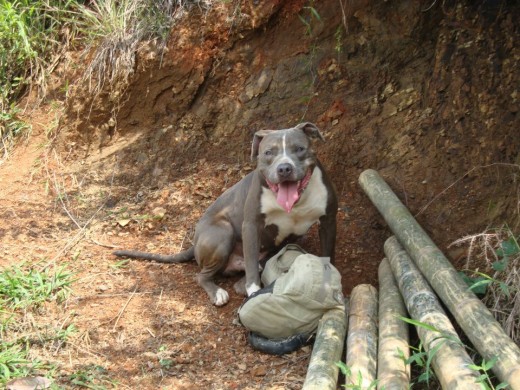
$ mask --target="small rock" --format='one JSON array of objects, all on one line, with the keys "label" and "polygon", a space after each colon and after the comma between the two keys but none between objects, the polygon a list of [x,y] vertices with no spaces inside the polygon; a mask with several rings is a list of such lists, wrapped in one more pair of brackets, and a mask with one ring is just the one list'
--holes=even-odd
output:
[{"label": "small rock", "polygon": [[256,366],[250,370],[251,375],[256,377],[265,376],[267,372],[265,366]]},{"label": "small rock", "polygon": [[43,377],[40,376],[36,377],[32,377],[18,378],[11,381],[6,384],[6,389],[11,390],[29,390],[42,389],[46,389],[50,387],[52,383],[50,379]]},{"label": "small rock", "polygon": [[162,219],[165,215],[166,214],[166,210],[164,208],[160,207],[156,207],[152,212],[154,216],[158,217]]}]

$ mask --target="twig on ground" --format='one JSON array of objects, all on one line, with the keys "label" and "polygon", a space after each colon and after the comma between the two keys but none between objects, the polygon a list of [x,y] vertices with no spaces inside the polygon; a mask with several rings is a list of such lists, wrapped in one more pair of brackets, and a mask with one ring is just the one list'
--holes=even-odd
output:
[{"label": "twig on ground", "polygon": [[159,306],[162,301],[163,292],[163,288],[161,288],[160,296],[159,297],[155,310],[156,313],[157,311]]},{"label": "twig on ground", "polygon": [[89,237],[90,241],[95,244],[102,247],[111,248],[118,248],[121,246],[109,244],[105,244],[98,241],[91,237]]},{"label": "twig on ground", "polygon": [[115,331],[118,322],[122,315],[132,298],[136,295],[136,291],[138,287],[138,285],[136,285],[136,286],[128,299],[125,304],[120,311],[113,326],[112,330]]},{"label": "twig on ground", "polygon": [[517,168],[520,170],[520,165],[516,164],[506,163],[493,163],[485,165],[476,166],[469,170],[443,190],[435,196],[413,216],[416,218],[420,215],[435,201],[441,196],[475,170],[483,168],[487,168],[495,166],[504,166],[508,167]]},{"label": "twig on ground", "polygon": [[[79,228],[79,230],[72,239],[68,241],[62,249],[48,262],[43,266],[43,270],[55,263],[63,254],[67,252],[77,244],[83,237],[86,233],[87,228],[97,215],[105,206],[111,195],[111,192],[115,175],[115,169],[114,169],[111,176],[109,188],[108,193],[104,200],[98,208],[85,223],[82,227],[70,214],[62,202],[63,206],[65,210],[69,216]],[[49,175],[48,168],[46,164],[46,170]]]}]

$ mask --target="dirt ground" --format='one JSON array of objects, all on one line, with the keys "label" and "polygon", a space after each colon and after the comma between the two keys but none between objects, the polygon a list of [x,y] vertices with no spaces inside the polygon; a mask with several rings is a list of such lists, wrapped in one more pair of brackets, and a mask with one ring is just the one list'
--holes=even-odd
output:
[{"label": "dirt ground", "polygon": [[[422,2],[344,2],[266,1],[257,6],[245,2],[236,13],[233,4],[186,19],[173,35],[165,56],[158,59],[152,46],[143,48],[123,99],[114,104],[110,90],[93,96],[78,81],[66,100],[58,85],[41,107],[26,112],[34,131],[0,167],[0,267],[23,262],[52,266],[65,264],[77,274],[72,295],[65,305],[46,305],[34,321],[41,327],[74,324],[79,330],[65,347],[36,349],[33,353],[59,365],[60,385],[70,387],[69,375],[79,371],[92,373],[96,384],[135,389],[299,389],[305,377],[311,346],[279,358],[253,351],[247,344],[245,330],[236,322],[236,312],[243,299],[232,290],[237,278],[222,278],[218,283],[230,292],[230,302],[222,308],[214,307],[193,280],[198,270],[195,263],[168,266],[139,261],[122,261],[110,253],[115,248],[130,248],[171,254],[189,246],[196,220],[218,195],[254,168],[248,158],[253,131],[265,128],[281,128],[305,121],[317,122],[327,141],[315,148],[336,185],[339,199],[336,265],[342,274],[345,295],[359,283],[377,284],[377,269],[389,231],[356,182],[360,173],[370,167],[378,170],[458,268],[465,263],[467,247],[447,247],[458,238],[505,224],[517,232],[520,227],[520,125],[518,117],[519,54],[519,6],[498,2],[470,3]],[[318,235],[314,227],[302,243],[307,250],[318,252]],[[56,71],[60,81],[76,77],[79,68],[64,65]],[[58,136],[49,141],[49,128]],[[317,19],[310,10],[311,5],[321,17]]]}]

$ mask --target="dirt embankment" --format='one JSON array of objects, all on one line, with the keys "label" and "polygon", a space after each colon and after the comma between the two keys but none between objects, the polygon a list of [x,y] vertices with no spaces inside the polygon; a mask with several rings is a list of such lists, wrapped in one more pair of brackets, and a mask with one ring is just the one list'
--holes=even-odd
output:
[{"label": "dirt embankment", "polygon": [[[19,153],[0,171],[1,195],[6,202],[2,232],[2,262],[43,257],[70,262],[78,274],[72,301],[46,317],[60,325],[73,320],[80,332],[75,344],[52,355],[63,361],[63,373],[100,365],[106,368],[105,376],[134,388],[300,388],[310,353],[308,349],[282,359],[258,354],[246,347],[243,329],[233,324],[234,313],[243,299],[232,291],[230,303],[220,310],[211,306],[202,290],[194,286],[195,263],[169,267],[135,261],[125,265],[115,263],[109,245],[168,253],[187,245],[197,218],[218,195],[252,169],[248,154],[252,135],[257,129],[282,128],[304,121],[317,122],[327,141],[316,146],[336,185],[340,202],[336,258],[347,295],[356,283],[376,283],[377,267],[383,255],[382,246],[390,231],[357,185],[358,174],[368,168],[377,168],[453,262],[462,264],[465,250],[446,246],[459,237],[507,222],[512,229],[520,229],[519,206],[520,124],[518,113],[520,6],[503,2],[320,1],[267,1],[241,3],[223,2],[216,8],[189,15],[175,30],[163,56],[152,45],[141,48],[126,90],[110,89],[94,95],[81,85],[71,89],[65,116],[61,120],[57,142],[60,165],[47,165],[42,176],[18,161]],[[304,245],[313,252],[318,247],[316,230],[312,230]],[[231,292],[234,279],[223,279],[220,284]],[[10,178],[24,170],[24,181]],[[35,122],[49,123],[52,119],[38,117]]]},{"label": "dirt embankment", "polygon": [[[282,2],[268,1],[259,6],[245,5],[228,20],[229,10],[215,10],[189,19],[174,33],[165,56],[159,56],[150,48],[142,49],[137,69],[117,112],[105,93],[93,100],[79,90],[69,107],[68,131],[61,135],[74,141],[74,155],[117,155],[118,165],[115,183],[128,189],[122,200],[148,188],[165,189],[188,176],[193,178],[192,195],[200,185],[211,200],[240,177],[248,163],[249,144],[254,131],[264,128],[281,128],[303,121],[317,122],[328,141],[319,147],[321,159],[332,173],[340,196],[339,263],[348,279],[355,267],[370,268],[363,275],[373,281],[382,241],[387,234],[379,218],[359,190],[356,179],[365,168],[378,168],[405,202],[443,247],[460,236],[507,222],[518,229],[518,169],[505,164],[520,164],[518,104],[518,27],[514,22],[519,8],[489,1],[474,5],[400,2],[348,2],[342,8],[337,1],[325,1],[311,6],[301,1]],[[113,118],[116,127],[102,126]]]}]

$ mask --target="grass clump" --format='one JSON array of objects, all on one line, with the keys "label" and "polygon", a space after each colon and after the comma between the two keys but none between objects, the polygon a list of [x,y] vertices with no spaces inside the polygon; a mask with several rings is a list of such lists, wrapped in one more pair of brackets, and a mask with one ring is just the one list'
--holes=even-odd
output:
[{"label": "grass clump", "polygon": [[72,323],[67,325],[63,323],[58,327],[44,323],[46,319],[41,308],[44,303],[54,302],[59,303],[63,302],[70,294],[73,274],[67,270],[65,266],[59,267],[55,270],[45,269],[41,271],[24,265],[7,268],[0,272],[0,337],[2,341],[0,345],[0,385],[4,385],[11,379],[29,376],[44,371],[53,370],[54,366],[37,357],[32,348],[38,348],[44,351],[44,356],[48,356],[50,350],[57,351],[77,329]]},{"label": "grass clump", "polygon": [[0,297],[2,305],[11,310],[24,309],[37,306],[46,301],[55,300],[59,302],[63,301],[70,293],[70,286],[72,282],[72,273],[68,272],[65,266],[61,266],[54,273],[48,270],[40,271],[34,269],[21,266],[15,266],[4,270],[0,274]]},{"label": "grass clump", "polygon": [[359,371],[357,375],[353,374],[351,368],[341,361],[336,363],[340,370],[341,374],[348,378],[355,378],[353,384],[345,384],[341,385],[344,389],[359,390],[372,390],[376,389],[378,384],[378,380],[374,380],[367,386],[363,384],[363,380],[362,376]]},{"label": "grass clump", "polygon": [[213,6],[211,0],[0,0],[0,153],[6,158],[17,136],[26,133],[30,127],[21,120],[16,104],[28,90],[37,89],[39,101],[46,96],[49,76],[60,62],[65,52],[72,48],[82,47],[84,51],[83,59],[87,65],[84,69],[82,80],[87,83],[88,91],[95,96],[103,90],[110,90],[110,101],[117,107],[129,80],[136,68],[136,54],[140,44],[146,41],[156,41],[160,53],[165,47],[174,22],[192,8],[208,9]]},{"label": "grass clump", "polygon": [[140,44],[144,42],[154,42],[161,54],[166,45],[171,30],[176,20],[194,6],[204,9],[211,7],[211,0],[194,0],[190,1],[174,0],[97,0],[87,5],[79,6],[76,13],[76,19],[80,21],[79,28],[86,44],[84,53],[88,58],[88,65],[83,75],[83,81],[88,83],[88,91],[98,95],[106,86],[111,92],[110,100],[117,104],[136,68],[137,52]]},{"label": "grass clump", "polygon": [[107,369],[101,366],[97,365],[88,365],[81,368],[69,375],[68,380],[73,385],[85,388],[97,390],[103,390],[111,388],[117,388],[117,382],[110,377]]},{"label": "grass clump", "polygon": [[50,368],[50,366],[45,364],[37,359],[29,359],[29,348],[25,345],[21,345],[10,343],[0,343],[0,384],[4,384],[14,378],[26,377],[37,371]]},{"label": "grass clump", "polygon": [[74,36],[74,21],[69,18],[69,13],[78,3],[74,0],[0,0],[0,137],[1,141],[0,152],[6,157],[15,137],[26,132],[30,127],[19,119],[19,111],[16,107],[16,102],[29,88],[36,88],[40,97],[45,96],[48,82],[48,75],[56,66],[65,47],[69,45]]},{"label": "grass clump", "polygon": [[451,245],[468,245],[468,251],[466,265],[465,279],[473,291],[479,295],[509,336],[518,344],[520,344],[520,247],[519,243],[520,237],[516,236],[507,226],[502,228],[490,229],[482,233],[464,237],[456,241]]}]

